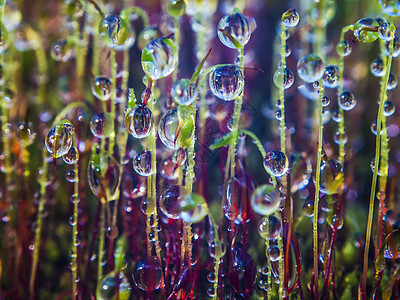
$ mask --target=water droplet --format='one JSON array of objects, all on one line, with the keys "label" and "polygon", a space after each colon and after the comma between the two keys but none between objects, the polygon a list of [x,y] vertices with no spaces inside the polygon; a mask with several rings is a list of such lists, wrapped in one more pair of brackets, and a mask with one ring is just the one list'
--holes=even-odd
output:
[{"label": "water droplet", "polygon": [[115,15],[108,15],[99,23],[99,34],[102,41],[108,46],[113,48],[122,45],[128,40],[129,36],[129,29],[128,25],[124,20],[119,17]]},{"label": "water droplet", "polygon": [[110,137],[110,136],[114,129],[114,122],[110,113],[102,112],[97,114],[91,119],[90,124],[90,129],[92,133],[95,137],[103,139],[104,138]]},{"label": "water droplet", "polygon": [[[338,145],[340,145],[343,141],[343,144],[347,144],[348,140],[348,136],[346,132],[343,132],[343,133],[342,137],[339,130],[337,130],[334,136],[334,142]],[[341,140],[342,138],[342,141]]]},{"label": "water droplet", "polygon": [[330,159],[329,161],[322,163],[321,161],[321,165],[320,188],[320,192],[323,193],[329,194],[333,194],[337,193],[340,186],[337,182],[338,178],[343,175],[343,168],[342,163],[338,160],[334,159]]},{"label": "water droplet", "polygon": [[176,108],[176,107],[167,111],[160,120],[158,130],[158,134],[162,142],[167,148],[175,150],[179,148],[186,147],[189,143],[193,134],[194,119],[190,109],[183,107]]},{"label": "water droplet", "polygon": [[[393,47],[392,56],[395,58],[399,56],[400,54],[400,40],[396,37],[395,36],[393,43]],[[385,44],[385,53],[388,57],[390,54],[390,43],[391,45],[392,41],[387,41]]]},{"label": "water droplet", "polygon": [[[115,271],[112,271],[103,277],[97,287],[96,294],[96,299],[103,300],[109,300],[117,298],[116,291],[116,286],[117,280]],[[122,300],[128,300],[131,292],[131,287],[129,281],[125,275],[121,271],[118,278],[119,284],[119,293],[118,298]]]},{"label": "water droplet", "polygon": [[179,79],[181,80],[175,82],[171,89],[171,95],[176,102],[181,105],[190,105],[197,99],[198,91],[196,85],[189,79]]},{"label": "water droplet", "polygon": [[400,257],[400,233],[399,231],[395,231],[388,239],[388,242],[384,250],[384,257],[387,259],[396,259]]},{"label": "water droplet", "polygon": [[342,229],[344,221],[342,216],[334,214],[336,215],[333,215],[330,224],[331,222],[331,228],[334,229],[338,230]]},{"label": "water droplet", "polygon": [[70,170],[68,171],[67,171],[66,175],[66,179],[67,181],[72,183],[76,181],[76,174],[74,170]]},{"label": "water droplet", "polygon": [[76,147],[71,147],[67,153],[63,156],[63,160],[66,164],[70,165],[73,165],[77,163],[78,159],[78,151]]},{"label": "water droplet", "polygon": [[366,43],[370,43],[374,41],[378,38],[378,31],[379,25],[376,20],[375,20],[371,18],[363,18],[356,22],[353,27],[353,31],[356,38],[361,42]]},{"label": "water droplet", "polygon": [[281,201],[280,197],[274,189],[272,185],[262,185],[257,187],[253,194],[251,198],[251,204],[254,211],[261,215],[269,215],[277,211],[280,205]]},{"label": "water droplet", "polygon": [[181,148],[179,148],[175,150],[172,155],[172,159],[173,163],[177,165],[177,166],[181,166],[185,164],[186,160],[186,153],[185,149]]},{"label": "water droplet", "polygon": [[399,16],[400,14],[400,8],[399,1],[395,0],[379,0],[379,3],[382,7],[383,12],[391,16]]},{"label": "water droplet", "polygon": [[180,219],[188,223],[197,223],[202,221],[208,213],[208,208],[207,204],[205,200],[201,195],[192,193],[194,194],[189,194],[183,198],[180,202],[180,209],[181,211],[179,215]]},{"label": "water droplet", "polygon": [[183,198],[187,196],[188,193],[184,186],[178,185],[173,185],[169,187],[168,187],[166,191],[160,196],[160,210],[169,218],[174,219],[178,219],[180,214],[181,210],[180,204]]},{"label": "water droplet", "polygon": [[280,110],[276,110],[275,112],[275,116],[276,120],[281,121],[282,119],[282,111]]},{"label": "water droplet", "polygon": [[275,216],[269,215],[260,220],[259,224],[258,225],[258,231],[261,237],[265,239],[272,240],[276,239],[279,235],[281,231],[281,223]]},{"label": "water droplet", "polygon": [[291,87],[293,85],[294,81],[294,76],[293,72],[289,69],[287,68],[283,69],[282,67],[279,67],[274,74],[274,75],[273,79],[275,84],[278,88],[282,88],[287,89]]},{"label": "water droplet", "polygon": [[96,76],[92,85],[92,94],[97,98],[102,101],[107,101],[111,96],[112,88],[112,84],[109,78],[107,77],[101,76]]},{"label": "water droplet", "polygon": [[18,125],[17,132],[18,137],[21,142],[22,143],[26,146],[27,146],[31,145],[34,141],[36,137],[36,132],[33,131],[33,127],[32,123],[29,123],[23,122]]},{"label": "water droplet", "polygon": [[191,256],[189,260],[191,265],[191,266],[195,266],[197,263],[197,258],[195,256]]},{"label": "water droplet", "polygon": [[272,245],[268,247],[266,253],[267,251],[267,256],[272,262],[277,261],[280,257],[280,251],[278,246],[276,245]]},{"label": "water droplet", "polygon": [[57,125],[51,129],[48,133],[45,140],[45,145],[48,152],[49,153],[57,158],[67,154],[72,145],[72,137],[71,130],[68,126],[64,126],[61,130],[61,132],[57,133],[56,127],[60,125]]},{"label": "water droplet", "polygon": [[299,23],[299,16],[298,12],[294,9],[290,9],[288,10],[282,14],[282,24],[289,28],[294,27]]},{"label": "water droplet", "polygon": [[72,54],[71,48],[67,43],[67,41],[63,40],[58,42],[57,42],[52,45],[50,52],[52,58],[57,61],[64,62],[68,61],[71,58]]},{"label": "water droplet", "polygon": [[152,153],[149,151],[145,150],[137,154],[133,159],[133,167],[134,169],[139,175],[144,176],[150,176],[152,173]]},{"label": "water droplet", "polygon": [[247,44],[249,40],[251,35],[251,31],[248,20],[239,12],[235,11],[229,14],[228,14],[221,18],[218,25],[218,37],[223,44],[227,47],[232,49],[236,49],[236,47],[233,43],[221,30],[223,30],[227,33],[231,35],[234,39],[238,41],[243,48]]},{"label": "water droplet", "polygon": [[120,180],[120,170],[119,166],[117,162],[113,157],[109,156],[101,156],[92,154],[92,156],[89,163],[88,172],[89,185],[93,193],[97,196],[106,196],[108,201],[114,200],[114,197],[119,194],[116,192],[119,186]]},{"label": "water droplet", "polygon": [[299,77],[303,80],[307,82],[314,82],[319,80],[322,76],[324,72],[325,68],[324,64],[321,58],[318,56],[314,54],[308,54],[300,59],[297,64],[297,70]]},{"label": "water droplet", "polygon": [[353,109],[356,105],[356,99],[354,95],[349,91],[344,91],[340,96],[338,105],[345,111],[349,111]]},{"label": "water droplet", "polygon": [[229,269],[229,278],[233,288],[235,292],[242,296],[242,297],[246,298],[252,289],[256,281],[257,269],[256,265],[252,257],[246,252],[237,246],[236,245],[231,248],[231,257]]},{"label": "water droplet", "polygon": [[210,283],[214,283],[216,278],[216,277],[214,272],[210,272],[209,274],[208,272],[207,279]]},{"label": "water droplet", "polygon": [[345,57],[351,54],[352,50],[352,48],[349,42],[345,40],[341,41],[337,44],[337,48],[336,49],[339,56]]},{"label": "water droplet", "polygon": [[285,51],[285,57],[289,57],[292,51],[291,52],[291,48],[289,48],[286,44]]},{"label": "water droplet", "polygon": [[392,89],[396,88],[397,84],[398,84],[398,80],[396,76],[392,74],[390,74],[388,80],[387,86],[387,90],[394,90]]},{"label": "water droplet", "polygon": [[230,101],[238,97],[242,93],[244,86],[244,80],[243,75],[241,70],[238,66],[234,65],[224,66],[216,67],[211,73],[209,77],[209,82],[210,88],[214,95],[226,101]]},{"label": "water droplet", "polygon": [[158,38],[151,41],[145,47],[142,52],[141,61],[142,67],[146,75],[153,80],[157,80],[167,76],[171,74],[174,70],[176,66],[177,62],[177,51],[175,46],[172,40],[169,38],[162,37],[164,38]]},{"label": "water droplet", "polygon": [[152,111],[148,108],[142,105],[138,105],[133,109],[128,109],[125,115],[125,124],[128,131],[134,138],[140,139],[149,136],[153,129],[154,125],[154,119]]},{"label": "water droplet", "polygon": [[342,118],[341,114],[340,114],[339,110],[336,110],[332,112],[332,120],[337,123],[341,122]]},{"label": "water droplet", "polygon": [[160,287],[161,283],[162,275],[162,269],[157,257],[153,256],[149,256],[142,259],[135,264],[133,272],[133,279],[137,287],[142,290],[149,292],[156,290]]},{"label": "water droplet", "polygon": [[325,107],[329,106],[330,102],[330,100],[327,96],[323,96],[321,99],[321,103],[323,107]]},{"label": "water droplet", "polygon": [[303,212],[306,217],[313,217],[314,213],[314,201],[310,200],[311,201],[307,201],[304,205],[303,208]]},{"label": "water droplet", "polygon": [[265,157],[263,161],[265,167],[271,175],[276,177],[280,177],[286,174],[288,170],[288,161],[286,156],[283,152],[279,151],[269,151]]},{"label": "water droplet", "polygon": [[390,24],[386,22],[385,22],[380,25],[378,30],[378,34],[381,39],[385,41],[391,41],[394,37],[394,36],[396,29],[393,24]]},{"label": "water droplet", "polygon": [[373,75],[376,77],[382,77],[384,74],[385,73],[383,60],[381,58],[377,58],[371,63],[371,67],[370,67],[372,75]]},{"label": "water droplet", "polygon": [[395,107],[391,101],[385,101],[384,106],[384,115],[387,117],[393,115],[395,111]]},{"label": "water droplet", "polygon": [[207,295],[210,297],[214,297],[215,295],[215,291],[214,287],[212,287],[207,290]]},{"label": "water droplet", "polygon": [[339,86],[340,80],[340,71],[338,66],[336,65],[330,65],[326,67],[322,77],[322,81],[325,87],[328,88],[336,88]]},{"label": "water droplet", "polygon": [[186,7],[186,2],[183,0],[169,0],[168,4],[167,11],[169,15],[175,18],[179,18],[180,17],[185,13]]}]

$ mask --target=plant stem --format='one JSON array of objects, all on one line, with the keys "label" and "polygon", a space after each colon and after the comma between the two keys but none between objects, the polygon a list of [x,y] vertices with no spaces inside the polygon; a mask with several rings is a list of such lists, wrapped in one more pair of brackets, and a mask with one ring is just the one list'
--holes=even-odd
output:
[{"label": "plant stem", "polygon": [[102,197],[99,202],[99,205],[101,205],[100,226],[99,224],[99,238],[98,259],[98,266],[97,281],[97,285],[99,285],[103,275],[103,262],[105,238],[105,231],[104,233],[105,225],[105,210],[107,201],[106,199]]},{"label": "plant stem", "polygon": [[314,205],[313,228],[313,264],[314,286],[314,299],[318,300],[318,210],[319,198],[320,182],[321,162],[322,150],[323,134],[322,111],[322,105],[321,101],[324,91],[323,86],[321,81],[320,84],[320,88],[319,92],[320,94],[320,98],[317,104],[319,113],[318,116],[318,125],[319,129],[318,134],[318,146],[316,166],[316,173],[315,194]]},{"label": "plant stem", "polygon": [[[77,284],[78,280],[78,266],[77,261],[78,257],[78,247],[80,243],[78,237],[78,228],[79,224],[78,219],[79,195],[79,164],[78,166],[79,158],[79,152],[77,149],[77,161],[74,165],[74,170],[76,178],[74,185],[73,205],[74,205],[73,219],[72,242],[73,240],[72,257],[72,262],[71,266],[72,274],[72,283],[73,299],[77,299],[78,293],[78,288]],[[73,133],[73,142],[72,147],[76,147],[78,150],[75,130]]]},{"label": "plant stem", "polygon": [[[379,170],[379,166],[381,145],[381,140],[382,120],[384,117],[384,100],[386,96],[387,89],[387,85],[390,73],[392,61],[392,56],[394,40],[391,40],[389,47],[389,52],[390,54],[387,60],[385,68],[385,73],[384,77],[382,81],[383,85],[381,91],[379,107],[378,111],[377,124],[376,144],[374,169],[372,182],[370,196],[370,200],[366,233],[366,238],[364,252],[363,272],[362,277],[362,298],[366,299],[367,276],[368,266],[368,256],[371,236],[375,195],[376,189],[377,178]],[[392,22],[392,18],[390,18],[390,22]]]}]

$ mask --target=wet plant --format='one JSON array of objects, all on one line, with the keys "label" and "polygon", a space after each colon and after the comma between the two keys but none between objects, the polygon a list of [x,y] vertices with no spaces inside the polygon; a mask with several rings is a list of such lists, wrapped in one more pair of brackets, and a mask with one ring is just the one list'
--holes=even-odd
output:
[{"label": "wet plant", "polygon": [[398,1],[317,1],[267,2],[170,0],[162,3],[100,0],[24,1],[0,0],[0,207],[2,232],[0,258],[0,299],[396,299],[399,295],[400,224],[398,198],[400,150],[398,141],[400,126],[396,111],[399,44],[396,29],[400,8]]}]

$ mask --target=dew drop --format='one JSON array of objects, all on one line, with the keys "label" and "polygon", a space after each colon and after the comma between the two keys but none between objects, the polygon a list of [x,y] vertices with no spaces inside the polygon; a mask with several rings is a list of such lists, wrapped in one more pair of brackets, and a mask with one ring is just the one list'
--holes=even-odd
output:
[{"label": "dew drop", "polygon": [[92,89],[92,94],[97,98],[102,101],[107,101],[111,96],[112,88],[112,84],[109,78],[107,77],[101,76],[97,76],[92,84],[91,91]]},{"label": "dew drop", "polygon": [[286,174],[288,170],[288,161],[286,156],[283,152],[279,151],[275,150],[277,151],[269,151],[265,157],[263,161],[265,167],[271,175],[276,177],[280,177]]},{"label": "dew drop", "polygon": [[76,174],[74,170],[70,170],[68,171],[67,171],[66,175],[66,179],[67,181],[72,183],[76,181]]},{"label": "dew drop", "polygon": [[321,58],[318,56],[314,54],[308,54],[300,59],[297,64],[297,70],[299,77],[303,80],[307,82],[314,82],[319,80],[322,76],[324,72],[325,68],[324,64]]},{"label": "dew drop", "polygon": [[248,20],[239,12],[235,11],[229,14],[228,14],[221,18],[218,25],[218,37],[223,44],[227,47],[232,49],[236,49],[236,47],[232,41],[220,30],[222,30],[231,35],[234,39],[238,41],[242,47],[246,45],[249,40],[251,35],[251,31]]},{"label": "dew drop", "polygon": [[154,119],[152,111],[148,108],[142,105],[138,105],[133,109],[128,109],[125,115],[125,124],[128,131],[134,138],[142,139],[150,135],[153,129],[154,125]]},{"label": "dew drop", "polygon": [[244,86],[244,80],[241,68],[235,65],[229,65],[225,66],[216,67],[211,73],[209,77],[209,82],[210,88],[214,95],[226,101],[230,101],[238,97],[242,93]]},{"label": "dew drop", "polygon": [[175,46],[173,42],[170,38],[162,37],[164,38],[157,38],[149,42],[143,50],[142,52],[141,61],[142,67],[146,75],[153,80],[157,80],[165,77],[171,74],[174,70],[176,66],[177,62],[177,51]]},{"label": "dew drop", "polygon": [[146,150],[137,154],[133,159],[133,167],[136,172],[140,175],[146,177],[151,175],[152,173],[152,154],[150,151]]},{"label": "dew drop", "polygon": [[322,81],[325,87],[328,88],[336,88],[339,86],[340,80],[340,71],[338,66],[336,65],[330,65],[326,67],[322,77]]},{"label": "dew drop", "polygon": [[140,289],[149,292],[156,290],[160,287],[161,283],[162,275],[162,269],[157,257],[155,256],[149,256],[142,259],[135,264],[133,272],[133,279],[136,286]]},{"label": "dew drop", "polygon": [[340,96],[338,105],[345,111],[349,111],[353,109],[356,105],[356,99],[354,95],[354,94],[349,91],[344,91]]},{"label": "dew drop", "polygon": [[258,186],[251,197],[251,204],[254,211],[261,215],[269,215],[277,211],[280,205],[281,201],[280,197],[274,189],[272,185],[262,185]]},{"label": "dew drop", "polygon": [[181,80],[175,82],[171,89],[171,95],[172,97],[178,104],[183,105],[190,105],[197,99],[198,91],[196,85],[189,79],[179,79]]},{"label": "dew drop", "polygon": [[351,54],[352,50],[352,48],[349,42],[345,40],[341,41],[337,44],[337,48],[336,49],[339,56],[345,57]]},{"label": "dew drop", "polygon": [[108,15],[99,23],[99,34],[101,39],[107,46],[115,48],[115,47],[123,45],[127,41],[129,37],[129,29],[128,25],[124,20],[119,17],[115,15]]},{"label": "dew drop", "polygon": [[282,14],[282,24],[289,28],[294,27],[299,23],[299,16],[298,12],[294,9],[290,9],[288,10]]},{"label": "dew drop", "polygon": [[90,129],[93,135],[98,138],[102,139],[105,138],[110,137],[110,136],[114,129],[114,123],[112,117],[110,113],[103,112],[98,114],[97,114],[91,119],[90,124]]}]

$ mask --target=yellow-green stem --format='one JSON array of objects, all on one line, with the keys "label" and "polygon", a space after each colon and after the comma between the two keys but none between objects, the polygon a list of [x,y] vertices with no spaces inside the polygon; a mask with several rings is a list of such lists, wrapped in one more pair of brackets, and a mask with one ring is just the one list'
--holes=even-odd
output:
[{"label": "yellow-green stem", "polygon": [[[77,161],[74,165],[74,170],[76,178],[74,182],[74,186],[73,203],[74,206],[73,219],[72,242],[73,240],[72,257],[71,267],[72,273],[72,283],[73,299],[76,299],[78,294],[77,281],[78,283],[78,265],[77,263],[78,247],[80,243],[78,237],[78,217],[79,195],[79,168],[78,164],[79,160],[79,151],[77,151]],[[73,142],[72,146],[78,148],[77,145],[76,134],[74,130],[73,135]]]},{"label": "yellow-green stem", "polygon": [[[371,236],[372,228],[373,214],[375,198],[376,186],[379,169],[380,156],[381,144],[381,140],[382,120],[384,117],[384,100],[386,96],[387,90],[387,85],[390,73],[392,61],[392,55],[394,40],[392,40],[389,45],[389,50],[390,54],[387,60],[385,68],[385,74],[382,80],[382,85],[377,120],[377,129],[376,140],[375,159],[373,176],[370,195],[370,200],[368,216],[366,232],[366,236],[364,252],[363,272],[362,279],[362,289],[363,299],[365,298],[366,292],[366,288],[368,265],[368,256]],[[390,23],[393,23],[393,18],[390,18]]]},{"label": "yellow-green stem", "polygon": [[103,258],[104,254],[105,234],[104,230],[105,228],[105,215],[106,201],[108,201],[104,198],[101,198],[99,204],[101,207],[100,221],[99,230],[99,237],[98,258],[98,266],[97,281],[97,285],[98,283],[99,285],[103,275]]},{"label": "yellow-green stem", "polygon": [[314,295],[315,299],[318,299],[318,211],[320,183],[321,162],[323,135],[322,110],[322,106],[321,99],[323,95],[324,91],[323,86],[321,81],[320,84],[320,98],[317,104],[319,113],[318,118],[318,146],[316,166],[316,171],[315,178],[316,176],[315,189],[314,209],[313,224],[313,262],[314,284]]}]

